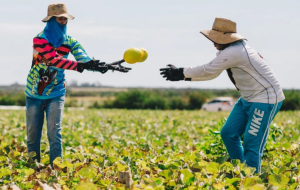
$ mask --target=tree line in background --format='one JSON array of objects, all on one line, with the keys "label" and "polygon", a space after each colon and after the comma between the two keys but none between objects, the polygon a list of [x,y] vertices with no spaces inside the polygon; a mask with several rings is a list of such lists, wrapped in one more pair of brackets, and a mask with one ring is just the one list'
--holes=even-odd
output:
[{"label": "tree line in background", "polygon": [[[110,100],[104,101],[104,104],[99,106],[100,107],[108,108],[135,109],[158,109],[162,110],[171,109],[177,109],[181,110],[186,109],[200,109],[202,105],[206,102],[207,98],[207,93],[188,92],[183,95],[179,95],[172,92],[167,92],[156,90],[131,90],[127,92],[121,92],[117,94],[114,100]],[[98,105],[94,105],[95,108]]]},{"label": "tree line in background", "polygon": [[[87,97],[96,96],[107,97],[107,99],[101,102],[95,101],[88,107],[93,108],[110,108],[133,109],[159,109],[163,110],[170,109],[177,109],[181,110],[185,109],[189,110],[196,109],[200,109],[203,104],[214,97],[225,96],[229,96],[237,99],[240,95],[238,91],[231,89],[175,89],[171,88],[167,89],[147,89],[143,88],[129,89],[126,91],[117,91],[111,88],[113,90],[97,91],[86,91],[83,89],[78,91],[67,90],[67,97]],[[24,87],[16,86],[11,87],[0,87],[0,105],[16,105],[23,106],[26,104],[25,100]],[[300,110],[300,90],[283,90],[286,98],[282,106],[281,110]],[[66,102],[66,107],[71,106],[79,106],[73,103]]]},{"label": "tree line in background", "polygon": [[[105,101],[103,105],[100,105],[96,102],[93,107],[98,108],[108,108],[143,109],[177,109],[181,110],[188,109],[186,110],[200,109],[205,102],[212,98],[222,96],[228,96],[236,98],[236,99],[240,97],[239,93],[235,90],[193,90],[183,91],[177,94],[176,91],[172,91],[152,90],[131,90],[127,92],[121,92],[117,94],[114,100]],[[300,90],[285,90],[284,93],[286,98],[283,103],[281,110],[300,110]]]}]

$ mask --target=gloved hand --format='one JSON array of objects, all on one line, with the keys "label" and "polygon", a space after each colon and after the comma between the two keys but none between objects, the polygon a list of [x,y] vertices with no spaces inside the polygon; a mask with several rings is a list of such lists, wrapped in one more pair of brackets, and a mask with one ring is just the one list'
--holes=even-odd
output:
[{"label": "gloved hand", "polygon": [[163,72],[159,73],[165,78],[167,79],[165,80],[173,81],[177,81],[184,80],[183,68],[178,68],[173,65],[169,64],[168,63],[167,68],[162,68],[159,70]]},{"label": "gloved hand", "polygon": [[90,69],[88,70],[98,71],[102,73],[103,74],[107,72],[108,71],[108,67],[105,64],[105,62],[100,62],[100,60],[91,60],[85,63],[82,63],[78,62],[77,65],[77,71],[81,73],[82,73],[84,69]]},{"label": "gloved hand", "polygon": [[125,60],[120,60],[122,61],[118,61],[108,64],[106,64],[104,65],[108,67],[108,70],[116,71],[115,70],[120,72],[124,72],[127,73],[130,69],[131,71],[131,68],[122,66],[121,63],[125,62],[123,61]]}]

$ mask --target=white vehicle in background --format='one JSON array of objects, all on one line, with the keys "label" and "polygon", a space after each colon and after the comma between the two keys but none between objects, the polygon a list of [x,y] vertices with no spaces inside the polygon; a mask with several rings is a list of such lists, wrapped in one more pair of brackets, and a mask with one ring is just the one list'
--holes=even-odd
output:
[{"label": "white vehicle in background", "polygon": [[213,99],[209,102],[204,104],[203,105],[201,109],[203,110],[210,111],[231,111],[233,107],[235,102],[234,102],[233,98],[229,97],[218,97]]}]

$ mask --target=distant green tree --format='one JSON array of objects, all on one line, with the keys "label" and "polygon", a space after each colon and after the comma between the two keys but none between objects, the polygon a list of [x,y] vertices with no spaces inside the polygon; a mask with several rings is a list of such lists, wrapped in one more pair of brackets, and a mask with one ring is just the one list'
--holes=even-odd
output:
[{"label": "distant green tree", "polygon": [[191,109],[201,109],[202,105],[206,102],[206,98],[205,94],[203,94],[194,92],[189,95],[188,108]]},{"label": "distant green tree", "polygon": [[4,96],[0,98],[0,105],[15,105],[15,101],[11,98],[6,96]]},{"label": "distant green tree", "polygon": [[178,97],[173,97],[169,99],[169,108],[171,109],[175,109],[182,110],[187,108],[187,103],[182,99],[184,98]]},{"label": "distant green tree", "polygon": [[288,91],[284,91],[285,96],[285,100],[283,102],[283,106],[282,104],[281,110],[300,110],[300,91],[296,90],[290,90]]},{"label": "distant green tree", "polygon": [[167,109],[167,103],[166,99],[161,97],[162,96],[156,96],[152,95],[150,96],[145,98],[144,103],[144,108],[147,109],[158,109],[163,110]]},{"label": "distant green tree", "polygon": [[115,100],[114,100],[112,105],[113,105],[114,108],[119,108],[136,109],[143,109],[144,107],[144,101],[147,94],[142,92],[138,90],[131,90],[127,92],[122,92],[117,95]]}]

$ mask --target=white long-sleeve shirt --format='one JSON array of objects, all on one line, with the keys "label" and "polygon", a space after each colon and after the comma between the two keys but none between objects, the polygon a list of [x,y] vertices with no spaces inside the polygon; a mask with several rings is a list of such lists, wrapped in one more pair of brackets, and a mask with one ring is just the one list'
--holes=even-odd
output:
[{"label": "white long-sleeve shirt", "polygon": [[204,65],[193,67],[188,67],[184,68],[184,74],[185,78],[191,78],[192,81],[202,81],[214,79],[220,75],[222,71],[227,70],[230,77],[236,87],[240,92],[243,99],[250,102],[256,102],[274,104],[279,102],[285,99],[284,95],[276,76],[274,72],[268,63],[253,49],[243,41],[238,41],[221,51],[217,52],[217,57],[210,62]]}]

